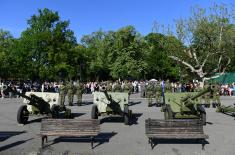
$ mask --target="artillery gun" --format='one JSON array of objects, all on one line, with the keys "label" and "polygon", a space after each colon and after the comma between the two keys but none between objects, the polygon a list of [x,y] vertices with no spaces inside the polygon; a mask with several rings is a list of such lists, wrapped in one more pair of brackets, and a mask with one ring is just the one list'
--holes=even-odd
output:
[{"label": "artillery gun", "polygon": [[107,92],[106,88],[104,87],[102,87],[100,91],[101,92],[94,92],[94,100],[93,98],[94,105],[92,106],[91,117],[93,119],[98,119],[98,116],[105,115],[118,115],[123,117],[124,119],[124,124],[127,125],[131,123],[132,113],[131,109],[130,111],[129,108],[129,104],[128,106],[129,101],[129,97],[127,92]]},{"label": "artillery gun", "polygon": [[71,110],[66,108],[59,105],[59,93],[38,92],[26,92],[25,94],[17,92],[10,87],[7,87],[6,90],[9,91],[10,91],[23,98],[24,98],[23,103],[27,104],[28,105],[23,105],[18,109],[17,116],[17,122],[20,124],[26,124],[30,115],[37,115],[41,114],[42,115],[46,115],[50,116],[54,118],[58,117],[59,113],[64,111],[64,117],[71,117]]},{"label": "artillery gun", "polygon": [[218,106],[216,111],[219,112],[226,114],[230,114],[235,115],[235,102],[233,106],[231,105],[227,106],[223,105]]},{"label": "artillery gun", "polygon": [[216,89],[214,85],[210,85],[210,86],[200,92],[180,93],[165,93],[164,98],[165,103],[164,104],[162,107],[162,111],[164,112],[164,116],[166,120],[171,119],[192,119],[196,118],[197,119],[201,119],[204,125],[206,124],[206,112],[201,101],[201,96],[209,92],[213,93]]}]

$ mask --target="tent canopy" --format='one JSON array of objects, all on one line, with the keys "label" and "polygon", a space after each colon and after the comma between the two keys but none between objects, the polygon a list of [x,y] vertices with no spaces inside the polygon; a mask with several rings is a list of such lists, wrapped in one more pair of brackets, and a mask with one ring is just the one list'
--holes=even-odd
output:
[{"label": "tent canopy", "polygon": [[224,84],[228,84],[235,83],[235,72],[233,73],[226,73],[216,78],[209,80],[210,82],[214,82]]}]

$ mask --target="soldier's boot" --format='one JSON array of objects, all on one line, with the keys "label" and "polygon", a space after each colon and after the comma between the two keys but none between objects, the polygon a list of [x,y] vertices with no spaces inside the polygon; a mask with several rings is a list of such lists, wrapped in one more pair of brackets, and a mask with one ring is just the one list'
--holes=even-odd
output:
[{"label": "soldier's boot", "polygon": [[152,97],[148,97],[148,107],[151,107],[152,105]]},{"label": "soldier's boot", "polygon": [[69,101],[69,106],[73,106],[73,102],[70,98]]},{"label": "soldier's boot", "polygon": [[81,106],[82,104],[81,99],[78,99],[77,104],[77,106]]},{"label": "soldier's boot", "polygon": [[210,98],[206,97],[205,100],[205,104],[208,106],[206,107],[210,107]]}]

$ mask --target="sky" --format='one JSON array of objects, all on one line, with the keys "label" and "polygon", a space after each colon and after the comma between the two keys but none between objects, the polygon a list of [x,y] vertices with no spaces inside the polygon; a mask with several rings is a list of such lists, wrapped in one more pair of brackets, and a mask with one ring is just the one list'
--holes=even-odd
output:
[{"label": "sky", "polygon": [[159,24],[174,26],[174,19],[185,18],[189,16],[191,7],[197,5],[204,8],[208,8],[215,4],[234,4],[234,0],[0,0],[0,29],[6,30],[10,31],[13,36],[17,38],[20,37],[22,31],[24,31],[27,27],[27,20],[29,20],[31,16],[38,13],[38,9],[47,8],[58,12],[62,20],[69,20],[70,24],[69,28],[73,30],[78,41],[80,40],[83,35],[86,35],[101,29],[107,31],[111,30],[115,31],[121,28],[132,24],[142,35],[146,35],[152,31],[153,23],[156,22]]}]

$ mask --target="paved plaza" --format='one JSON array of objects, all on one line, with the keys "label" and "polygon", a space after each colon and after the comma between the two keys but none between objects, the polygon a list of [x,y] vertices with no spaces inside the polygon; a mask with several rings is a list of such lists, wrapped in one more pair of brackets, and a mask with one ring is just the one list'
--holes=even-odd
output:
[{"label": "paved plaza", "polygon": [[[159,107],[147,107],[147,99],[140,98],[140,94],[133,94],[130,99],[131,103],[130,110],[131,108],[134,114],[133,124],[129,126],[124,125],[123,120],[117,117],[108,118],[100,117],[101,125],[101,132],[96,139],[93,151],[91,148],[89,139],[65,138],[53,137],[49,137],[48,145],[45,149],[41,150],[41,139],[39,135],[41,124],[41,117],[30,117],[30,124],[22,125],[17,124],[16,118],[17,110],[22,104],[23,99],[19,98],[6,99],[0,99],[0,155],[35,155],[39,154],[68,155],[144,155],[214,155],[235,155],[235,121],[234,117],[216,112],[214,108],[207,108],[207,124],[204,128],[204,133],[210,136],[205,146],[205,150],[202,150],[201,144],[196,141],[189,140],[185,141],[164,141],[160,141],[152,151],[145,133],[145,119],[150,118],[163,119],[164,115],[161,111]],[[75,115],[75,119],[87,119],[91,117],[92,95],[83,95],[83,105],[79,107],[75,106],[70,107]],[[222,104],[227,105],[232,105],[235,101],[235,96],[231,97],[227,97],[222,96],[221,99]],[[8,133],[3,135],[6,131]]]}]

